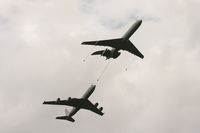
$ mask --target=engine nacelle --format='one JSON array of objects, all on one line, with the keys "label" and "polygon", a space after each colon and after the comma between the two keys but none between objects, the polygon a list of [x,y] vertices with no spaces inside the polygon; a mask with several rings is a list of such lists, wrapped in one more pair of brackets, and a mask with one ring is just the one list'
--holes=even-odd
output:
[{"label": "engine nacelle", "polygon": [[96,102],[94,106],[96,107],[100,104],[97,103]]},{"label": "engine nacelle", "polygon": [[100,107],[99,110],[102,111],[103,109],[103,107]]},{"label": "engine nacelle", "polygon": [[57,101],[60,101],[60,98],[57,98]]},{"label": "engine nacelle", "polygon": [[113,57],[114,59],[118,57],[121,53],[117,51],[113,53]]},{"label": "engine nacelle", "polygon": [[68,100],[71,100],[71,97],[69,97]]}]

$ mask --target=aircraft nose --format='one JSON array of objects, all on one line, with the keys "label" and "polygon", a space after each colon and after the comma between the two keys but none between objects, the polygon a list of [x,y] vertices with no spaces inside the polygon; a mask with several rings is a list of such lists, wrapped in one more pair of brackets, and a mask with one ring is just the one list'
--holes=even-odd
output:
[{"label": "aircraft nose", "polygon": [[93,84],[92,83],[91,88],[95,88],[97,86]]},{"label": "aircraft nose", "polygon": [[89,90],[94,91],[96,87],[97,86],[93,84],[91,85]]},{"label": "aircraft nose", "polygon": [[140,20],[138,20],[138,24],[141,24],[142,23],[142,19]]}]

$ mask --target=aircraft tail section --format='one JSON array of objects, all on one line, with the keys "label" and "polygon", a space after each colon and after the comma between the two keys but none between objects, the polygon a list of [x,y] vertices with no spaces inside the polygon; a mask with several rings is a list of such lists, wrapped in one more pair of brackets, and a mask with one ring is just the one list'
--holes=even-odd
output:
[{"label": "aircraft tail section", "polygon": [[102,55],[104,51],[105,50],[102,50],[94,52],[90,55]]},{"label": "aircraft tail section", "polygon": [[67,120],[72,122],[76,122],[75,121],[72,117],[66,116],[60,116],[56,117],[56,119],[63,120]]},{"label": "aircraft tail section", "polygon": [[91,55],[96,55],[105,56],[107,60],[108,59],[112,57],[110,57],[111,55],[111,50],[107,49],[98,51],[92,53]]}]

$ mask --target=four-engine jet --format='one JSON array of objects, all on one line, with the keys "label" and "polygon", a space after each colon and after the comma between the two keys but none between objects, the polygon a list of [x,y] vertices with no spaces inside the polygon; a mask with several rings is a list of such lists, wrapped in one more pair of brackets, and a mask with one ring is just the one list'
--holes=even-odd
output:
[{"label": "four-engine jet", "polygon": [[110,50],[108,49],[97,51],[91,54],[92,55],[99,55],[104,56],[107,58],[105,59],[114,58],[114,59],[117,58],[121,53],[120,54],[119,50],[125,50],[143,59],[144,57],[140,51],[133,45],[129,39],[136,30],[138,29],[142,22],[142,20],[139,20],[135,22],[130,28],[122,37],[123,38],[111,39],[107,40],[91,41],[82,42],[83,45],[91,45],[104,46],[108,46],[113,48]]},{"label": "four-engine jet", "polygon": [[94,92],[96,85],[91,85],[89,88],[82,97],[83,98],[77,99],[79,98],[73,98],[69,97],[68,100],[60,100],[60,98],[57,99],[57,101],[44,101],[43,104],[60,105],[72,106],[73,108],[70,113],[65,115],[66,116],[62,116],[56,117],[56,119],[65,120],[67,120],[72,122],[76,121],[71,117],[74,115],[81,109],[84,109],[89,110],[102,116],[104,113],[102,112],[103,108],[104,107],[97,108],[98,104],[99,103],[92,104],[88,99],[90,95]]}]

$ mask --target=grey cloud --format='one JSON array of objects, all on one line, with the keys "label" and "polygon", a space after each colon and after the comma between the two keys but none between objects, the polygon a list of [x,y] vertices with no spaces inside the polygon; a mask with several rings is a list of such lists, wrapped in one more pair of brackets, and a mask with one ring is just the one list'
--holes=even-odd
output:
[{"label": "grey cloud", "polygon": [[[73,1],[69,0],[65,1],[25,1],[15,2],[10,0],[6,2],[0,1],[1,9],[0,13],[3,17],[1,23],[7,25],[8,29],[0,30],[2,36],[0,48],[0,115],[0,132],[8,133],[17,132],[23,133],[28,132],[107,132],[148,132],[152,133],[169,132],[188,132],[199,133],[198,123],[200,122],[199,113],[199,66],[198,27],[199,17],[195,14],[199,9],[195,6],[199,3],[195,1],[188,2],[184,1],[134,1],[130,0],[122,1]],[[105,115],[101,117],[89,112],[81,110],[75,117],[76,123],[71,123],[64,121],[56,121],[54,118],[58,115],[64,114],[64,107],[46,106],[42,105],[43,100],[52,100],[58,97],[64,98],[81,96],[90,84],[96,80],[106,64],[105,60],[99,57],[89,57],[85,63],[81,60],[91,51],[89,47],[79,45],[81,42],[87,40],[111,38],[122,34],[138,17],[144,17],[145,20],[136,33],[131,37],[131,41],[146,55],[143,61],[130,54],[125,52],[116,60],[111,64],[99,82],[97,82],[97,88],[91,98],[92,102],[98,102],[104,107]],[[130,64],[127,71],[123,70]],[[82,6],[86,6],[86,12]],[[195,44],[195,48],[190,44]]]}]

